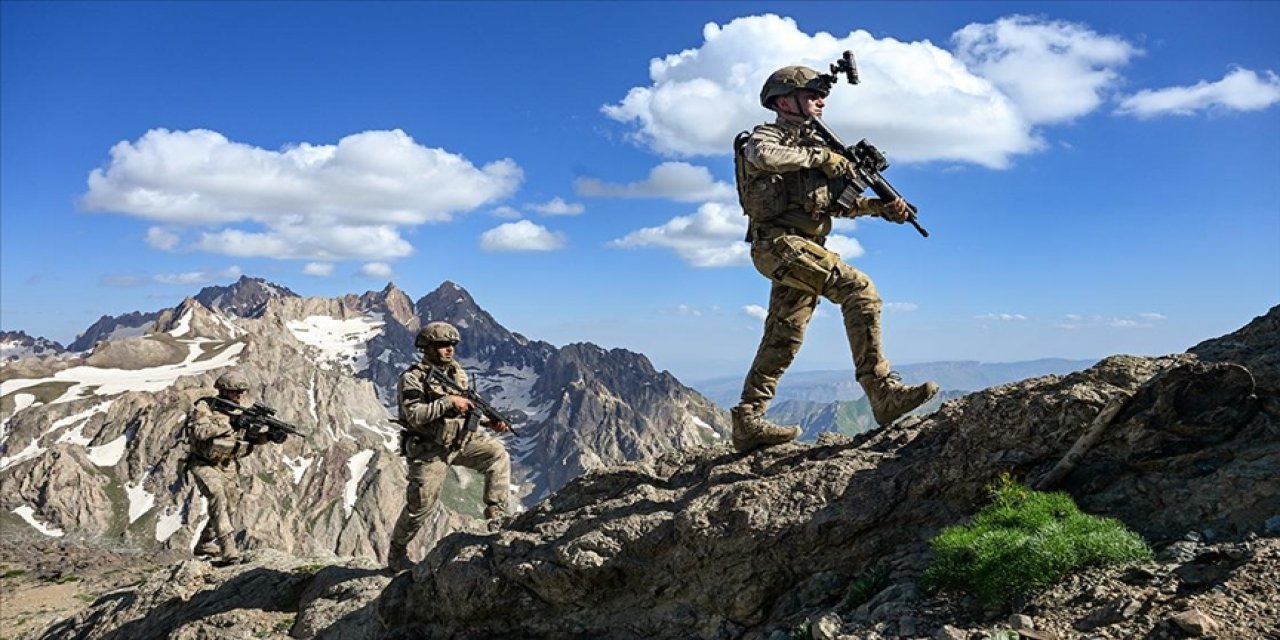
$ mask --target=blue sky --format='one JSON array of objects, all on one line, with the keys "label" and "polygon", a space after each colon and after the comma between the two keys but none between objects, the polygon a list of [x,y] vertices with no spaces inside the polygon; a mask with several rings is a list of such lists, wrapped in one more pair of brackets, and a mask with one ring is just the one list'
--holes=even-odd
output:
[{"label": "blue sky", "polygon": [[[832,246],[872,277],[886,303],[885,336],[890,359],[902,363],[1171,353],[1238,328],[1280,300],[1280,2],[964,3],[338,3],[5,2],[0,7],[0,324],[67,343],[101,315],[170,307],[205,285],[230,283],[241,274],[267,278],[308,296],[358,293],[394,282],[416,299],[447,279],[459,282],[508,328],[556,344],[583,341],[640,351],[686,380],[744,373],[759,337],[768,284],[747,262],[729,155],[732,134],[769,118],[755,101],[764,76],[785,64],[826,65],[847,48],[856,54],[863,84],[837,87],[827,103],[826,121],[850,143],[865,136],[891,156],[887,176],[918,208],[931,237],[874,219],[839,227]],[[794,369],[851,368],[836,307],[825,302]]]}]

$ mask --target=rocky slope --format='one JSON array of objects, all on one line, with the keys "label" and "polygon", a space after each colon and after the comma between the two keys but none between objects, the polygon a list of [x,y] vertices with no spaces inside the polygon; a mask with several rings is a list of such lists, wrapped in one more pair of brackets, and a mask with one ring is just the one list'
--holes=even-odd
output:
[{"label": "rocky slope", "polygon": [[[1277,637],[1280,593],[1280,415],[1276,411],[1279,306],[1235,334],[1196,346],[1193,353],[1156,358],[1113,356],[1082,372],[1012,383],[946,402],[937,413],[855,438],[828,435],[813,445],[786,445],[739,457],[722,445],[681,449],[646,461],[590,471],[493,533],[461,532],[444,538],[416,568],[387,582],[350,566],[332,566],[310,575],[265,555],[249,566],[217,571],[189,564],[175,566],[170,577],[104,597],[83,614],[49,629],[48,638],[199,637],[459,638],[505,637],[716,638],[944,638],[1074,638]],[[1059,484],[1088,512],[1117,518],[1148,539],[1159,559],[1147,565],[1081,572],[1046,592],[1028,595],[1009,610],[987,610],[960,594],[924,592],[918,580],[929,561],[928,540],[942,528],[962,521],[984,504],[987,486],[1003,472],[1032,483],[1045,479],[1113,398],[1124,402],[1097,442]],[[888,578],[865,602],[848,602],[851,586],[876,569]]]},{"label": "rocky slope", "polygon": [[66,352],[66,350],[60,343],[40,337],[32,337],[21,331],[0,331],[0,361],[11,361],[23,358],[35,357],[56,356]]}]

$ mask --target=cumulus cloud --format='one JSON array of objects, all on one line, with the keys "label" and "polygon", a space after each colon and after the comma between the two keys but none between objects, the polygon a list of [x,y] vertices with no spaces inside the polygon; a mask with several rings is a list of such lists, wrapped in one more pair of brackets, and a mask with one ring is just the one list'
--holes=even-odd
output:
[{"label": "cumulus cloud", "polygon": [[748,247],[743,240],[747,228],[746,219],[738,206],[712,202],[702,204],[692,215],[675,217],[663,225],[639,229],[611,242],[611,246],[623,248],[662,247],[671,249],[694,267],[721,267],[750,263]]},{"label": "cumulus cloud", "polygon": [[1202,81],[1192,86],[1183,86],[1141,91],[1122,100],[1115,113],[1146,119],[1166,115],[1192,115],[1198,112],[1214,110],[1229,111],[1254,111],[1267,108],[1280,102],[1280,77],[1269,71],[1262,75],[1247,69],[1235,68],[1217,82]]},{"label": "cumulus cloud", "polygon": [[334,264],[330,263],[316,262],[306,263],[302,271],[306,275],[320,277],[326,277],[331,275],[334,269]]},{"label": "cumulus cloud", "polygon": [[826,248],[839,254],[843,259],[848,260],[860,257],[865,255],[865,250],[856,238],[841,235],[833,234],[828,236],[825,246]]},{"label": "cumulus cloud", "polygon": [[515,208],[506,205],[502,205],[492,210],[492,215],[499,218],[512,219],[517,219],[521,218],[523,214]]},{"label": "cumulus cloud", "polygon": [[373,279],[381,279],[390,278],[393,274],[393,270],[389,264],[382,262],[369,262],[364,264],[359,268],[358,273],[361,276]]},{"label": "cumulus cloud", "polygon": [[239,278],[243,273],[240,267],[234,265],[222,270],[213,270],[197,271],[169,274],[158,274],[151,277],[153,281],[161,284],[180,285],[189,285],[206,284],[223,280]]},{"label": "cumulus cloud", "polygon": [[653,168],[646,180],[625,184],[613,184],[590,178],[579,178],[576,183],[576,191],[580,196],[624,198],[662,198],[685,202],[719,201],[732,202],[738,195],[733,185],[715,180],[707,168],[682,162],[666,162]]},{"label": "cumulus cloud", "polygon": [[111,211],[176,225],[223,226],[205,234],[195,247],[228,255],[318,260],[349,259],[391,259],[408,255],[413,249],[399,234],[402,227],[449,220],[459,214],[512,195],[522,181],[522,170],[509,158],[478,167],[459,155],[421,145],[401,130],[361,132],[329,145],[302,143],[276,151],[229,140],[218,132],[207,130],[173,131],[154,128],[135,141],[122,141],[111,148],[109,164],[91,172],[81,206],[88,211]]},{"label": "cumulus cloud", "polygon": [[163,227],[152,227],[147,230],[146,243],[152,247],[164,251],[172,251],[176,249],[181,242],[181,237],[171,229]]},{"label": "cumulus cloud", "polygon": [[649,67],[650,85],[634,87],[618,102],[601,107],[605,116],[633,126],[631,138],[661,154],[675,157],[728,154],[735,134],[769,118],[758,102],[760,88],[769,74],[783,66],[797,63],[823,70],[845,50],[855,51],[863,84],[835,86],[824,117],[834,130],[869,138],[899,161],[947,160],[970,162],[990,167],[1005,167],[1012,156],[1038,150],[1043,144],[1030,128],[1032,122],[996,84],[974,73],[949,52],[929,42],[902,42],[891,38],[877,39],[860,29],[841,36],[823,32],[810,34],[800,30],[793,19],[770,15],[737,18],[725,25],[710,23],[704,27],[701,46],[651,60]]},{"label": "cumulus cloud", "polygon": [[745,315],[764,321],[767,316],[767,309],[759,305],[753,304],[742,306],[742,310]]},{"label": "cumulus cloud", "polygon": [[340,260],[346,259],[369,260],[378,258],[389,259],[405,257],[413,252],[412,246],[402,238],[397,228],[391,225],[347,225],[343,224],[321,225],[281,222],[268,231],[254,232],[232,229],[203,233],[194,246],[206,251],[244,257],[264,256],[281,259]]},{"label": "cumulus cloud", "polygon": [[977,319],[982,320],[1013,321],[1024,321],[1028,319],[1026,315],[1014,313],[988,313],[974,317]]},{"label": "cumulus cloud", "polygon": [[985,24],[970,24],[951,35],[956,57],[971,71],[992,83],[1012,100],[1020,114],[1032,124],[1069,121],[1093,111],[1101,105],[1107,92],[1114,88],[1120,78],[1117,69],[1142,52],[1119,37],[1097,34],[1085,25],[1061,21],[1048,21],[1026,16],[1010,16]]},{"label": "cumulus cloud", "polygon": [[502,224],[481,234],[480,245],[483,250],[492,252],[507,251],[552,251],[564,248],[566,241],[563,234],[551,231],[526,219],[515,222]]},{"label": "cumulus cloud", "polygon": [[584,212],[585,208],[582,204],[576,203],[569,203],[558,197],[557,197],[546,203],[526,205],[526,208],[540,213],[544,215],[559,216],[569,216],[578,215]]},{"label": "cumulus cloud", "polygon": [[[705,268],[743,265],[751,262],[748,244],[743,241],[747,230],[747,220],[738,205],[715,202],[708,202],[701,205],[694,214],[674,217],[663,225],[639,229],[609,243],[610,246],[621,248],[669,248],[692,266]],[[865,250],[855,238],[833,233],[827,237],[826,247],[839,254],[846,260],[865,255]]]}]

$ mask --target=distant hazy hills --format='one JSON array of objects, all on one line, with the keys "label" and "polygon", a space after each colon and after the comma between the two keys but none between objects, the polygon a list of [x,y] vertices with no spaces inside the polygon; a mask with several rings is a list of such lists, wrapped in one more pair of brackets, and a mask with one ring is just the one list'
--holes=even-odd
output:
[{"label": "distant hazy hills", "polygon": [[[803,430],[802,440],[810,440],[823,431],[836,431],[850,435],[866,431],[875,426],[861,387],[854,380],[851,368],[846,370],[788,372],[780,384],[777,395],[767,414],[769,418],[784,424],[799,425]],[[938,383],[944,391],[915,413],[930,413],[946,400],[989,387],[1052,374],[1065,374],[1086,369],[1097,361],[1048,358],[1015,363],[983,363],[975,361],[948,361],[905,365],[898,368],[905,381],[915,383],[932,380]],[[722,407],[730,408],[739,401],[743,376],[694,382],[691,386]]]},{"label": "distant hazy hills", "polygon": [[[1046,358],[1036,360],[1008,363],[985,363],[974,361],[943,361],[900,366],[896,368],[907,382],[916,383],[931,380],[937,382],[944,391],[971,392],[1002,384],[1045,375],[1069,373],[1085,369],[1095,364],[1097,360],[1072,360],[1057,358]],[[864,396],[861,387],[855,382],[851,366],[846,370],[800,371],[788,372],[781,381],[775,401],[804,400],[822,403],[856,400]],[[691,386],[722,407],[729,408],[737,404],[746,370],[739,376],[718,378],[691,382]]]}]

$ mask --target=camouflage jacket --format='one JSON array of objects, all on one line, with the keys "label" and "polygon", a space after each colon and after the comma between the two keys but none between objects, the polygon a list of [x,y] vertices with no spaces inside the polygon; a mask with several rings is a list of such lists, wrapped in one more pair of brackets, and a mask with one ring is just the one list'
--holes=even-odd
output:
[{"label": "camouflage jacket", "polygon": [[[430,372],[431,363],[423,362],[409,367],[400,377],[398,388],[398,401],[399,417],[406,430],[412,435],[436,445],[451,447],[457,443],[464,426],[464,417],[453,405],[449,398],[450,393],[437,381],[431,379]],[[468,388],[469,382],[467,374],[457,362],[438,368],[463,388]]]},{"label": "camouflage jacket", "polygon": [[775,122],[759,125],[747,136],[737,153],[737,176],[740,200],[745,212],[750,218],[748,240],[774,236],[780,233],[793,233],[815,239],[824,238],[831,231],[831,216],[853,217],[868,214],[866,198],[859,197],[851,211],[841,212],[834,206],[844,182],[830,180],[819,168],[827,145],[809,122],[796,122],[779,117]]},{"label": "camouflage jacket", "polygon": [[231,416],[213,409],[208,402],[197,401],[188,416],[186,426],[191,453],[196,462],[220,465],[226,465],[253,452],[254,444],[242,439],[233,425]]}]

